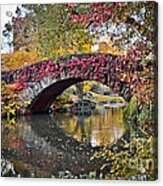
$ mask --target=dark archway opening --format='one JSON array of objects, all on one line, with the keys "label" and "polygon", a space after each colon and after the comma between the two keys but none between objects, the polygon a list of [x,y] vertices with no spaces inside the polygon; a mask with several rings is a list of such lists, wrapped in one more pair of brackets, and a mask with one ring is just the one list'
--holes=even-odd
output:
[{"label": "dark archway opening", "polygon": [[[44,89],[43,90],[32,102],[28,109],[30,109],[33,114],[34,112],[34,114],[47,112],[49,108],[57,97],[60,95],[67,89],[71,86],[78,83],[82,82],[87,81],[80,78],[68,78],[70,79],[62,80],[55,82],[49,86]],[[99,82],[100,83],[103,85],[104,85],[103,83]],[[87,80],[90,81],[92,80]]]}]

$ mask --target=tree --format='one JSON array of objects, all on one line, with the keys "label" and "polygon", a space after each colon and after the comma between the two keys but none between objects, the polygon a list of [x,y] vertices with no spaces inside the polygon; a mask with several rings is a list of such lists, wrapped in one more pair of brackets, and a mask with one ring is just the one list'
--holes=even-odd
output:
[{"label": "tree", "polygon": [[15,50],[20,49],[20,43],[22,48],[23,43],[29,43],[34,46],[30,48],[36,48],[36,50],[40,52],[44,57],[52,58],[56,60],[58,56],[66,55],[70,53],[85,52],[89,52],[91,48],[91,37],[85,29],[83,29],[83,26],[79,24],[72,24],[70,15],[67,11],[67,4],[63,4],[49,5],[46,4],[42,5],[25,5],[21,6],[28,12],[24,17],[18,16],[13,19],[14,35],[14,40]]},{"label": "tree", "polygon": [[[58,4],[50,5],[46,4],[30,5],[23,5],[17,9],[17,16],[13,18],[12,24],[6,27],[6,35],[13,30],[14,34],[14,38],[13,42],[15,51],[23,51],[28,52],[35,51],[42,57],[53,58],[54,62],[61,56],[73,53],[87,53],[92,52],[91,47],[99,42],[99,48],[97,52],[111,53],[117,55],[125,54],[126,58],[123,62],[122,69],[124,73],[117,77],[130,83],[130,87],[133,91],[133,92],[139,99],[140,111],[145,103],[153,102],[156,94],[154,90],[154,85],[157,81],[154,77],[155,71],[157,67],[157,62],[156,60],[157,56],[156,52],[157,46],[156,35],[153,30],[157,30],[156,16],[157,8],[156,4],[153,2],[132,2],[130,3],[109,3],[65,4]],[[128,63],[126,73],[123,69],[126,63]],[[23,17],[22,11],[26,14]],[[106,41],[101,41],[103,37]],[[24,64],[23,58],[21,63]],[[131,74],[135,76],[131,78]],[[128,68],[131,71],[128,73]]]}]

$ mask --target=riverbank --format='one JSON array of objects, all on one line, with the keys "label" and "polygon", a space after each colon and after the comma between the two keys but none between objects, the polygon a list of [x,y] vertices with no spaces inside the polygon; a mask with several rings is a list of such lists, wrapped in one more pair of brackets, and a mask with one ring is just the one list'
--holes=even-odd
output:
[{"label": "riverbank", "polygon": [[69,111],[73,109],[74,107],[77,111],[77,107],[78,107],[80,111],[82,108],[86,110],[85,111],[88,109],[89,110],[96,108],[94,107],[96,106],[92,107],[92,103],[93,104],[97,106],[101,105],[110,104],[106,107],[111,107],[112,104],[121,104],[125,103],[124,99],[122,97],[115,95],[103,95],[98,93],[92,92],[94,91],[90,91],[86,93],[92,96],[89,98],[86,96],[83,97],[83,99],[80,99],[77,95],[74,103],[72,100],[74,99],[74,95],[73,94],[69,94],[70,99],[69,103],[64,103],[56,105],[58,106],[56,110],[59,111]]}]

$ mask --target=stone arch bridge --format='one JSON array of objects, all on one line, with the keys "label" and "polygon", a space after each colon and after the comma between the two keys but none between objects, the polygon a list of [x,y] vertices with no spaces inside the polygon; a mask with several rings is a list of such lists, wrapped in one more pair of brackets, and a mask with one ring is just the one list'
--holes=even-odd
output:
[{"label": "stone arch bridge", "polygon": [[112,89],[114,93],[117,93],[121,96],[127,101],[129,101],[134,93],[134,88],[138,82],[136,76],[134,72],[138,70],[140,66],[140,62],[131,61],[129,57],[123,56],[116,56],[109,54],[96,53],[98,54],[81,54],[69,55],[65,57],[59,57],[58,62],[53,63],[52,59],[45,60],[23,68],[12,70],[14,71],[2,72],[2,79],[9,85],[14,86],[21,100],[24,104],[27,100],[29,104],[26,106],[26,110],[31,113],[37,113],[46,112],[56,97],[62,93],[66,89],[73,84],[87,80],[94,80],[102,83],[108,86]]}]

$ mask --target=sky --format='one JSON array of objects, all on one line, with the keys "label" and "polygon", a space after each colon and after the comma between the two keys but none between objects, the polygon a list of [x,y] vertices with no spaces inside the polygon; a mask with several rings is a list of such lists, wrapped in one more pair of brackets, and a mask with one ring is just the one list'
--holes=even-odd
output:
[{"label": "sky", "polygon": [[[9,48],[6,43],[7,41],[7,39],[3,37],[5,36],[2,35],[3,28],[4,30],[4,25],[8,22],[10,22],[12,18],[12,16],[15,16],[15,13],[16,7],[19,5],[15,4],[12,4],[8,5],[0,5],[1,7],[1,43],[3,47],[1,51],[1,54],[6,53],[8,53],[12,51],[13,50]],[[12,40],[12,35],[10,39]],[[9,13],[9,17],[8,15]]]}]

